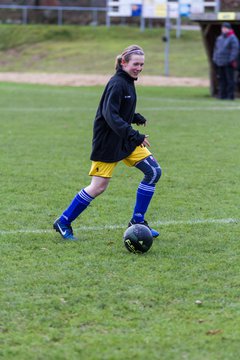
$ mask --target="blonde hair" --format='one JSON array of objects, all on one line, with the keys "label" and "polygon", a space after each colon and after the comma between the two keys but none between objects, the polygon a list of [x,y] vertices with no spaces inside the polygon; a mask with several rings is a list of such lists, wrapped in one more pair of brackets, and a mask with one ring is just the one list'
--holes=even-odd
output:
[{"label": "blonde hair", "polygon": [[123,59],[126,61],[124,62],[129,62],[131,58],[132,55],[135,54],[140,55],[144,55],[144,51],[143,50],[140,46],[136,45],[131,45],[124,49],[125,50],[121,54],[116,57],[115,65],[115,69],[117,70],[122,68],[122,66],[121,64]]}]

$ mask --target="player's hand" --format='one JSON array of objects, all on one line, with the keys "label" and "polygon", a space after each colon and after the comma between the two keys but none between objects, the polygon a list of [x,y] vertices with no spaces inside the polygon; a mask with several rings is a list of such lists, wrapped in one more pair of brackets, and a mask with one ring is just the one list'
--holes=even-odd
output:
[{"label": "player's hand", "polygon": [[146,126],[146,124],[147,120],[140,114],[139,113],[135,113],[134,116],[133,124],[134,123],[138,125],[136,126],[144,125],[142,126]]},{"label": "player's hand", "polygon": [[140,146],[143,147],[147,147],[145,146],[150,147],[150,142],[148,140],[149,135],[145,135],[145,136],[144,140]]}]

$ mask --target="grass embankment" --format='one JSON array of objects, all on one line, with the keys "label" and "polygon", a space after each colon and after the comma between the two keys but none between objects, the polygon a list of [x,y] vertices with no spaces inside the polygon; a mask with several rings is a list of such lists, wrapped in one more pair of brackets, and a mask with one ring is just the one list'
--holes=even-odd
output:
[{"label": "grass embankment", "polygon": [[[164,51],[165,43],[161,40],[165,30],[161,28],[149,29],[142,33],[138,27],[113,27],[109,28],[103,27],[58,26],[34,25],[22,26],[10,25],[0,25],[0,32],[1,36],[0,51],[1,72],[13,71],[26,72],[51,72],[74,73],[109,74],[114,70],[114,58],[129,44],[136,43],[143,47],[146,53],[146,63],[144,73],[148,75],[164,75]],[[194,31],[183,31],[180,39],[176,39],[175,32],[172,30],[170,44],[170,75],[182,77],[208,77],[208,66],[200,32]]]}]

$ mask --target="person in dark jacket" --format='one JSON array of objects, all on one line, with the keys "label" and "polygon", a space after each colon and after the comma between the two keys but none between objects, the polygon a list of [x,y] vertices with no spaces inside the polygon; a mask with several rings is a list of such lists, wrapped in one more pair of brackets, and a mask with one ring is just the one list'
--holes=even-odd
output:
[{"label": "person in dark jacket", "polygon": [[237,63],[239,51],[239,43],[237,38],[234,32],[231,27],[230,23],[224,22],[221,29],[222,35],[218,36],[215,45],[213,55],[213,61],[217,68],[217,72],[219,83],[219,92],[218,97],[221,99],[228,99],[233,100],[235,97],[235,91],[234,73],[237,68]]},{"label": "person in dark jacket", "polygon": [[155,186],[161,175],[161,168],[149,150],[150,143],[147,135],[140,133],[132,127],[132,124],[142,125],[146,126],[146,120],[141,114],[135,113],[137,97],[134,83],[144,66],[144,53],[142,48],[136,45],[132,45],[127,48],[116,58],[116,73],[109,81],[102,95],[95,119],[93,129],[92,150],[91,155],[92,165],[89,174],[92,177],[90,185],[82,189],[75,197],[69,206],[53,224],[53,228],[66,240],[77,240],[73,233],[71,224],[88,206],[96,197],[105,191],[112,176],[113,171],[119,161],[123,161],[127,166],[134,166],[144,173],[144,177],[138,186],[135,205],[133,210],[133,214],[128,226],[138,223],[146,224],[150,229],[154,238],[160,234],[150,227],[145,219],[145,215],[155,190]]}]

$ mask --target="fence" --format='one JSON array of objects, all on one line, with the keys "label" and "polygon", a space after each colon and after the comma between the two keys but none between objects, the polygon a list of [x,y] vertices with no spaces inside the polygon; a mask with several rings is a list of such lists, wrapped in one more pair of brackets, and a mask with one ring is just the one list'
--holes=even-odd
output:
[{"label": "fence", "polygon": [[[111,17],[125,18],[127,14],[122,14],[117,4],[121,4],[121,2],[124,2],[124,9],[127,9],[127,3],[130,8],[131,6],[131,0],[116,0],[112,1],[108,0],[107,7],[90,7],[68,6],[51,6],[17,5],[0,5],[0,10],[11,10],[11,16],[14,17],[15,15],[15,21],[19,22],[23,24],[28,24],[30,19],[30,15],[33,16],[32,12],[37,13],[41,13],[45,19],[57,22],[59,26],[63,25],[64,21],[64,13],[71,12],[77,13],[83,15],[82,19],[81,24],[84,23],[94,25],[99,25],[99,14],[102,14],[101,19],[101,23],[105,23],[105,25],[109,27],[111,22]],[[202,1],[204,8],[204,12],[208,8],[213,8],[217,13],[219,10],[220,4],[219,0],[215,1]],[[178,13],[178,16],[174,16],[179,18],[179,9],[177,1],[169,0],[169,6],[171,7],[175,5],[175,13]],[[145,26],[143,20],[149,16],[140,15],[141,25],[141,29],[144,30]],[[21,11],[21,17],[18,20],[16,12]],[[154,13],[149,17],[158,17]],[[14,22],[10,18],[7,22]],[[187,3],[192,0],[183,0]],[[90,19],[86,14],[91,14]],[[112,8],[114,8],[116,12],[112,12]],[[127,15],[127,17],[131,17],[131,15]],[[52,16],[53,13],[56,16]],[[141,2],[142,0],[138,1]]]},{"label": "fence", "polygon": [[13,10],[21,11],[22,15],[21,16],[21,24],[28,24],[29,20],[29,15],[30,11],[38,11],[36,12],[42,11],[46,15],[53,12],[56,13],[56,21],[59,26],[63,25],[64,19],[64,13],[72,11],[80,13],[83,12],[87,12],[92,15],[92,19],[91,24],[94,25],[98,25],[98,17],[99,13],[105,13],[105,23],[108,27],[110,24],[107,8],[103,7],[77,7],[71,6],[73,7],[61,6],[36,6],[16,5],[0,5],[0,10],[10,10],[15,11]]}]

